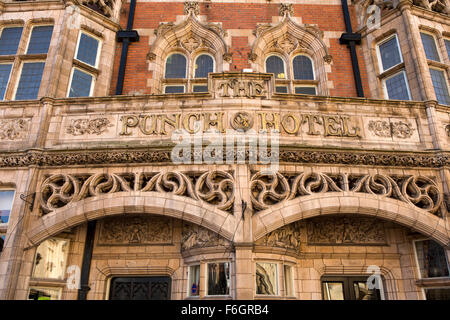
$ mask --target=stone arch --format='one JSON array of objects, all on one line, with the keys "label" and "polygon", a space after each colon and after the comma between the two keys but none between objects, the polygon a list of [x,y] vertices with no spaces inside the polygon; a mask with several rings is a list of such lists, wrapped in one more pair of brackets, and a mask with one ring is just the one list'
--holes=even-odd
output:
[{"label": "stone arch", "polygon": [[193,223],[206,228],[217,233],[228,240],[232,240],[234,231],[235,217],[208,204],[184,197],[175,195],[156,192],[120,192],[112,194],[103,194],[96,197],[87,198],[55,210],[36,220],[31,226],[27,235],[31,246],[35,245],[43,241],[47,238],[55,235],[66,229],[77,226],[88,221],[100,219],[104,217],[127,214],[152,214],[175,218]]},{"label": "stone arch", "polygon": [[356,193],[357,192],[334,192],[331,194],[315,194],[298,198],[275,205],[254,215],[252,219],[253,227],[254,241],[258,240],[268,233],[293,222],[319,216],[346,214],[354,215],[369,216],[391,221],[398,224],[408,227],[433,239],[445,247],[450,246],[450,239],[448,230],[446,228],[444,220],[424,210],[398,200],[377,195]]},{"label": "stone arch", "polygon": [[[192,58],[203,52],[211,54],[214,58],[216,68],[215,72],[222,72],[229,69],[230,55],[226,44],[224,38],[226,34],[219,24],[201,22],[198,18],[194,10],[190,10],[187,14],[185,19],[177,24],[171,23],[163,23],[155,30],[156,38],[152,45],[148,56],[150,61],[150,69],[153,70],[153,86],[159,93],[162,89],[160,80],[164,77],[165,63],[166,59],[170,54],[178,51]],[[188,71],[193,68],[188,67]]]},{"label": "stone arch", "polygon": [[327,77],[326,64],[331,63],[331,56],[329,55],[328,48],[323,40],[323,32],[315,26],[309,25],[300,25],[293,21],[290,14],[285,14],[281,21],[276,25],[267,24],[259,26],[256,31],[256,39],[252,46],[251,52],[249,56],[251,63],[253,69],[260,72],[265,72],[265,57],[271,53],[282,53],[289,65],[293,57],[301,52],[309,55],[313,62],[316,80],[319,80],[318,87],[318,93],[321,95],[328,95]]}]

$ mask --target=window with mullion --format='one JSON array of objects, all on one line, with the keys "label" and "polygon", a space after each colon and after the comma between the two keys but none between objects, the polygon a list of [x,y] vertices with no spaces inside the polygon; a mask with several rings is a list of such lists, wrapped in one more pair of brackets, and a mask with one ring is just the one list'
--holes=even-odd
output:
[{"label": "window with mullion", "polygon": [[423,46],[426,56],[428,60],[432,60],[440,62],[440,59],[435,40],[433,36],[429,34],[425,33],[420,33]]},{"label": "window with mullion", "polygon": [[35,99],[37,98],[43,73],[45,62],[26,62],[28,63],[23,63],[22,70],[15,97],[15,100],[22,100]]},{"label": "window with mullion", "polygon": [[4,98],[7,87],[11,72],[12,66],[12,64],[0,64],[0,100],[3,100]]},{"label": "window with mullion", "polygon": [[410,100],[409,88],[408,87],[405,73],[406,72],[402,71],[397,73],[392,76],[385,79],[384,81],[386,92],[388,99],[395,100]]},{"label": "window with mullion", "polygon": [[450,99],[448,87],[446,79],[446,75],[443,70],[433,69],[435,68],[430,68],[430,73],[437,101],[441,104],[446,105],[450,105]]},{"label": "window with mullion", "polygon": [[92,85],[94,81],[94,76],[75,67],[73,70],[71,84],[68,95],[70,97],[87,97],[91,95]]},{"label": "window with mullion", "polygon": [[393,37],[385,41],[378,45],[379,53],[381,64],[380,66],[381,72],[388,70],[397,65],[403,62],[402,57],[398,43],[397,37],[395,34]]},{"label": "window with mullion", "polygon": [[27,51],[27,54],[44,54],[48,53],[48,51],[50,44],[53,31],[53,26],[36,26],[33,27]]},{"label": "window with mullion", "polygon": [[17,52],[21,37],[23,29],[23,27],[6,27],[8,28],[4,28],[1,30],[0,41],[0,55],[15,55]]}]

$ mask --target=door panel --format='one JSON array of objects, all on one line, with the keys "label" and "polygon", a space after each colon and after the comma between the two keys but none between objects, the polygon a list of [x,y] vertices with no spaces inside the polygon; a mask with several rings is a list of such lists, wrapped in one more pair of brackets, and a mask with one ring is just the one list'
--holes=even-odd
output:
[{"label": "door panel", "polygon": [[170,300],[171,277],[116,277],[111,280],[109,300]]}]

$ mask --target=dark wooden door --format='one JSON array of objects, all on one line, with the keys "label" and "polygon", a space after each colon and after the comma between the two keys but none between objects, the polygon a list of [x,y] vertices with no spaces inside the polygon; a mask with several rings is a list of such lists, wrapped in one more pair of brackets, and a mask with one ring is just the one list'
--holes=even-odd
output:
[{"label": "dark wooden door", "polygon": [[171,288],[171,277],[116,277],[111,280],[109,300],[170,300]]}]

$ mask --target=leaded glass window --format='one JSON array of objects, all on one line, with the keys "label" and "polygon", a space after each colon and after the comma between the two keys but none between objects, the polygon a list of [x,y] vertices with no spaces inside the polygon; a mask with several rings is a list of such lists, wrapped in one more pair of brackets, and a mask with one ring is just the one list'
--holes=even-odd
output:
[{"label": "leaded glass window", "polygon": [[382,64],[382,70],[384,71],[389,69],[401,63],[402,62],[401,53],[400,53],[396,36],[395,36],[390,39],[384,42],[379,45],[379,51]]},{"label": "leaded glass window", "polygon": [[207,295],[230,295],[230,262],[224,262],[222,263],[207,263],[208,278],[208,282]]},{"label": "leaded glass window", "polygon": [[196,58],[194,69],[195,69],[195,78],[206,78],[208,77],[208,73],[213,72],[214,64],[213,58],[209,55],[203,54]]},{"label": "leaded glass window", "polygon": [[71,86],[69,92],[69,97],[85,97],[90,96],[93,81],[94,77],[90,74],[82,71],[78,69],[74,68],[73,71]]},{"label": "leaded glass window", "polygon": [[11,72],[12,66],[12,64],[0,64],[0,100],[3,100],[4,98],[7,87]]},{"label": "leaded glass window", "polygon": [[81,33],[77,52],[76,59],[90,65],[95,67],[97,63],[97,58],[99,45],[99,41],[95,38],[84,33]]},{"label": "leaded glass window", "polygon": [[436,242],[432,240],[423,240],[421,241],[416,241],[415,244],[416,254],[419,266],[421,278],[445,277],[449,277],[449,266],[445,250],[443,247]]},{"label": "leaded glass window", "polygon": [[286,77],[284,65],[284,62],[280,57],[276,56],[271,56],[267,58],[266,63],[266,72],[269,73],[274,73],[275,77],[275,79],[285,79]]},{"label": "leaded glass window", "polygon": [[13,203],[15,191],[13,190],[0,190],[0,223],[8,223]]},{"label": "leaded glass window", "polygon": [[52,35],[53,30],[53,26],[35,26],[32,31],[28,47],[27,54],[44,54],[48,53],[48,51]]},{"label": "leaded glass window", "polygon": [[410,100],[409,91],[406,80],[405,74],[402,70],[402,72],[396,74],[390,77],[385,80],[385,83],[388,99],[397,100]]},{"label": "leaded glass window", "polygon": [[422,42],[427,59],[436,61],[440,61],[439,54],[436,45],[435,40],[433,36],[425,33],[421,33],[420,35],[421,35]]},{"label": "leaded glass window", "polygon": [[276,263],[272,263],[256,262],[256,294],[265,295],[278,295],[278,272]]},{"label": "leaded glass window", "polygon": [[450,105],[450,99],[448,87],[445,77],[444,71],[431,68],[430,67],[430,72],[434,89],[436,96],[437,100],[440,104],[449,105]]},{"label": "leaded glass window", "polygon": [[172,54],[167,58],[166,63],[165,78],[186,78],[186,73],[187,61],[185,56],[181,54],[175,53],[176,54]]},{"label": "leaded glass window", "polygon": [[23,27],[10,27],[8,28],[3,28],[1,32],[0,41],[0,55],[13,55],[17,53],[18,48],[20,41],[23,29]]},{"label": "leaded glass window", "polygon": [[445,39],[447,40],[443,41],[445,42],[446,49],[449,61],[450,59],[450,40]]},{"label": "leaded glass window", "polygon": [[32,62],[30,63],[24,63],[22,69],[21,75],[17,89],[15,100],[22,100],[35,99],[37,98],[43,73],[45,62]]},{"label": "leaded glass window", "polygon": [[313,65],[311,60],[309,57],[302,55],[297,55],[293,60],[293,65],[294,79],[299,80],[314,80],[314,76]]}]

